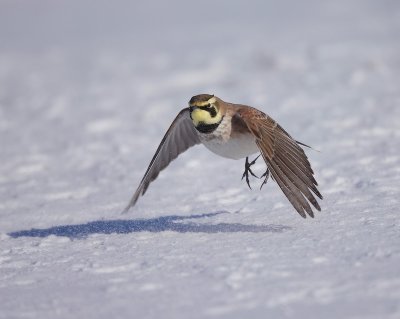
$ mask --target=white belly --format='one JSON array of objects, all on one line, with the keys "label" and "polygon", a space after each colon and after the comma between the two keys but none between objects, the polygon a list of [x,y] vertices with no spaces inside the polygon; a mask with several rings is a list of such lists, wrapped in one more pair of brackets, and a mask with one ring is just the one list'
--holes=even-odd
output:
[{"label": "white belly", "polygon": [[227,141],[220,140],[216,140],[203,141],[203,143],[208,149],[214,153],[223,157],[234,159],[240,159],[248,156],[255,153],[259,152],[258,148],[254,141],[254,138],[244,138],[240,139],[230,139]]},{"label": "white belly", "polygon": [[250,134],[246,134],[240,137],[234,138],[230,138],[231,132],[231,126],[229,121],[223,121],[219,126],[213,133],[207,134],[199,133],[199,137],[201,141],[208,149],[214,153],[223,157],[234,159],[240,159],[248,156],[255,153],[260,152],[255,142],[254,137]]}]

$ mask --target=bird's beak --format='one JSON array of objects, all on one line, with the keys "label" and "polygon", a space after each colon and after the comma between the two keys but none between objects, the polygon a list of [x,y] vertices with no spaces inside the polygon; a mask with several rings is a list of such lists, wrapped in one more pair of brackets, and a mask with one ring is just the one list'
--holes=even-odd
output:
[{"label": "bird's beak", "polygon": [[192,120],[193,120],[192,116],[192,112],[195,110],[195,106],[189,106],[189,115]]}]

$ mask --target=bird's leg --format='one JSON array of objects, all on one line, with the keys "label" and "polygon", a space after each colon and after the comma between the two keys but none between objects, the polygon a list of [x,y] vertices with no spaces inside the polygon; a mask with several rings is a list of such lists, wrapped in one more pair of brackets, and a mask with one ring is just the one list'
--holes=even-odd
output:
[{"label": "bird's leg", "polygon": [[270,175],[270,172],[268,167],[266,171],[260,178],[266,177],[265,178],[260,187],[260,191],[262,189],[263,185],[265,185],[267,182]]},{"label": "bird's leg", "polygon": [[249,157],[246,157],[245,168],[245,170],[242,176],[242,181],[244,177],[246,177],[246,181],[250,189],[251,189],[251,187],[249,181],[249,171],[251,175],[257,178],[259,178],[252,172],[251,167],[251,166],[255,164],[256,160],[258,159],[260,155],[258,155],[253,161],[249,163],[248,158]]}]

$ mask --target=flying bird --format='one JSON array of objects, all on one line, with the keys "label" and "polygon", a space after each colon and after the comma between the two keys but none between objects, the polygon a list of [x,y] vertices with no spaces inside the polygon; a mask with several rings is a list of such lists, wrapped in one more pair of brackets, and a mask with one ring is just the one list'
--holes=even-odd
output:
[{"label": "flying bird", "polygon": [[[257,177],[252,171],[251,167],[261,155],[267,168],[262,176],[263,180],[261,187],[266,183],[270,175],[299,214],[306,219],[306,213],[311,217],[315,217],[311,205],[320,212],[321,208],[315,197],[322,200],[322,196],[318,190],[313,171],[306,155],[301,146],[310,147],[295,140],[272,118],[256,108],[239,104],[228,103],[213,95],[207,94],[201,94],[192,97],[189,102],[189,106],[180,111],[165,134],[138,187],[124,211],[127,212],[147,190],[151,182],[155,180],[161,171],[165,168],[180,154],[195,145],[201,143],[212,152],[223,157],[235,160],[245,158],[245,170],[242,176],[250,188],[249,175]],[[256,153],[261,154],[249,163],[249,156]]]}]

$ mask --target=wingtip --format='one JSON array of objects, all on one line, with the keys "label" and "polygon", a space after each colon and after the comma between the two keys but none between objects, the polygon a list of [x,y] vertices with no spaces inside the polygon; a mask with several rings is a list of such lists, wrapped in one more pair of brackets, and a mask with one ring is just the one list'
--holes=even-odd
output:
[{"label": "wingtip", "polygon": [[122,210],[120,214],[122,215],[127,214],[131,207],[129,204],[128,206],[127,206]]},{"label": "wingtip", "polygon": [[310,146],[301,142],[296,140],[296,143],[303,146],[308,148],[319,153],[323,153],[321,151]]}]

